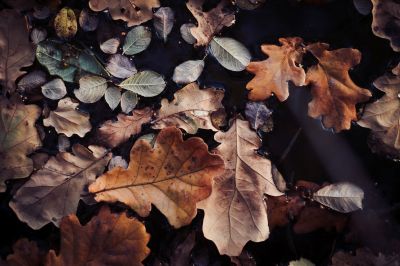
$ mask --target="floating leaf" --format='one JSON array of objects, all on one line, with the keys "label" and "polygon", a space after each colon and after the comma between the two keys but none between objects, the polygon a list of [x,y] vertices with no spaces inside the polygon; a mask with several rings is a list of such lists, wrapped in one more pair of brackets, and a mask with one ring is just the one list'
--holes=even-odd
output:
[{"label": "floating leaf", "polygon": [[161,93],[165,89],[166,83],[161,75],[155,72],[151,71],[143,71],[135,74],[131,77],[123,81],[119,86],[125,89],[133,92],[144,97],[151,97],[156,96]]},{"label": "floating leaf", "polygon": [[157,33],[166,43],[167,39],[168,34],[169,35],[172,30],[174,22],[174,14],[173,10],[169,7],[160,7],[154,14],[153,23]]},{"label": "floating leaf", "polygon": [[69,137],[75,134],[83,138],[91,129],[91,125],[89,121],[89,114],[83,113],[76,110],[79,103],[75,103],[68,97],[63,99],[58,102],[58,106],[56,110],[50,112],[49,117],[43,120],[44,126],[53,126],[58,134],[62,133]]},{"label": "floating leaf", "polygon": [[202,60],[188,60],[177,66],[174,71],[173,77],[173,81],[178,84],[185,84],[193,82],[197,80],[201,74],[204,68],[204,61]]},{"label": "floating leaf", "polygon": [[104,53],[109,54],[116,54],[118,50],[119,44],[120,46],[120,42],[119,38],[112,38],[100,44],[100,48]]},{"label": "floating leaf", "polygon": [[57,15],[54,20],[54,26],[56,33],[60,38],[65,39],[70,39],[74,37],[76,35],[78,27],[77,24],[77,20],[74,12],[71,8],[65,7],[61,9]]},{"label": "floating leaf", "polygon": [[21,79],[18,83],[18,89],[21,93],[22,92],[28,91],[39,87],[45,84],[46,82],[46,73],[40,70],[36,70],[31,72],[30,72]]},{"label": "floating leaf", "polygon": [[244,45],[237,41],[231,38],[214,37],[210,44],[210,52],[217,60],[222,66],[229,70],[234,71],[240,71],[245,70],[249,63],[250,63],[251,57],[250,53]]},{"label": "floating leaf", "polygon": [[134,74],[138,72],[137,71],[133,62],[127,57],[123,55],[119,54],[114,54],[116,55],[112,55],[109,59],[106,67],[107,71],[109,71],[111,75],[118,78],[125,79],[130,77]]},{"label": "floating leaf", "polygon": [[87,103],[94,103],[98,101],[103,97],[108,86],[107,85],[107,80],[101,77],[90,75],[88,75],[83,77],[79,80],[79,84],[80,86],[78,90],[74,90],[74,93],[77,98],[78,99],[82,102]]},{"label": "floating leaf", "polygon": [[105,98],[105,100],[111,109],[113,110],[119,105],[121,98],[121,94],[120,89],[117,88],[113,86],[112,86],[108,88],[107,89],[104,96]]},{"label": "floating leaf", "polygon": [[46,39],[47,35],[47,31],[45,29],[35,28],[31,31],[31,35],[30,35],[32,42],[36,45],[42,41]]},{"label": "floating leaf", "polygon": [[160,130],[153,148],[148,141],[143,139],[137,140],[131,150],[130,157],[130,163],[128,169],[117,167],[101,176],[89,187],[89,191],[94,194],[97,201],[115,202],[119,201],[125,203],[143,217],[149,216],[152,204],[160,210],[167,218],[170,224],[176,228],[189,224],[196,215],[196,203],[205,198],[211,193],[211,179],[223,172],[223,160],[217,155],[209,154],[207,146],[202,139],[194,137],[184,141],[180,130],[171,126]]},{"label": "floating leaf", "polygon": [[180,28],[180,32],[183,39],[189,44],[194,44],[196,41],[196,37],[195,39],[191,33],[191,29],[196,27],[197,26],[192,23],[184,23]]},{"label": "floating leaf", "polygon": [[58,100],[62,98],[67,94],[67,90],[63,80],[58,78],[59,79],[55,79],[47,83],[42,86],[42,94],[47,98],[54,100]]},{"label": "floating leaf", "polygon": [[79,21],[79,23],[82,29],[87,32],[88,31],[94,31],[96,30],[98,26],[99,20],[97,16],[90,13],[88,10],[84,9],[80,12]]},{"label": "floating leaf", "polygon": [[149,45],[151,41],[151,31],[147,28],[143,26],[137,26],[130,30],[127,35],[123,46],[123,53],[128,55],[132,55],[137,54],[145,50]]},{"label": "floating leaf", "polygon": [[136,93],[130,91],[126,91],[122,94],[121,101],[121,110],[125,113],[127,114],[131,112],[136,106],[138,102],[138,98]]}]

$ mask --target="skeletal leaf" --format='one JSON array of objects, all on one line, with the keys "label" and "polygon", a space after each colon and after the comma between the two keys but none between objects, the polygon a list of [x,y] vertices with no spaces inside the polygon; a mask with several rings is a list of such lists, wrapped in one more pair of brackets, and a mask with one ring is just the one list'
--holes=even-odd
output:
[{"label": "skeletal leaf", "polygon": [[151,41],[151,31],[147,28],[143,26],[137,26],[130,30],[127,35],[123,46],[123,53],[128,55],[132,55],[137,54],[145,50],[149,45]]},{"label": "skeletal leaf", "polygon": [[100,44],[100,48],[104,53],[109,54],[116,54],[118,50],[118,48],[120,44],[120,42],[119,38],[112,38]]},{"label": "skeletal leaf", "polygon": [[152,123],[152,127],[155,129],[161,129],[168,126],[175,126],[183,129],[190,134],[195,134],[199,128],[216,130],[212,124],[210,118],[210,114],[220,108],[223,108],[222,101],[224,94],[223,92],[215,89],[210,89],[200,90],[196,83],[192,83],[187,85],[182,89],[175,93],[173,102],[170,102],[166,99],[162,99],[161,103],[161,107],[157,114],[155,119]]},{"label": "skeletal leaf", "polygon": [[172,30],[174,22],[174,14],[173,10],[169,7],[160,7],[154,14],[153,23],[157,33],[160,37],[161,38],[166,42],[168,36]]},{"label": "skeletal leaf", "polygon": [[113,148],[125,142],[132,136],[139,134],[141,131],[142,125],[150,122],[153,112],[150,108],[146,108],[138,110],[134,110],[132,115],[128,115],[120,114],[117,117],[117,121],[108,120],[98,129],[97,133],[97,137],[102,143],[108,147]]},{"label": "skeletal leaf", "polygon": [[0,144],[0,192],[4,192],[6,190],[5,181],[9,179],[14,179],[23,178],[29,176],[33,170],[33,163],[31,159],[26,156],[31,153],[41,146],[41,141],[35,125],[36,120],[39,118],[41,111],[39,107],[35,105],[23,105],[20,100],[15,97],[10,100],[4,97],[0,97],[0,139],[2,140]]},{"label": "skeletal leaf", "polygon": [[113,110],[119,105],[121,98],[121,93],[119,89],[113,86],[112,86],[108,88],[107,89],[104,96],[105,100],[111,109]]},{"label": "skeletal leaf", "polygon": [[247,66],[247,70],[251,73],[255,74],[255,76],[245,87],[250,90],[248,98],[253,101],[261,101],[267,99],[273,94],[281,101],[285,101],[289,97],[288,82],[291,81],[297,86],[301,86],[305,85],[306,76],[303,68],[297,65],[302,61],[303,54],[306,52],[301,46],[303,40],[298,37],[292,38],[280,38],[279,41],[283,46],[269,45],[265,44],[261,46],[262,52],[268,56],[268,59],[258,62],[252,62]]},{"label": "skeletal leaf", "polygon": [[93,103],[99,101],[104,95],[107,88],[107,80],[101,77],[97,76],[90,75],[86,75],[79,80],[79,84],[80,86],[78,90],[74,90],[74,93],[77,98],[78,99],[82,102],[87,103]]},{"label": "skeletal leaf", "polygon": [[188,60],[177,66],[174,71],[173,77],[173,81],[178,84],[187,84],[193,82],[197,80],[201,74],[204,68],[204,61],[202,60]]},{"label": "skeletal leaf", "polygon": [[138,97],[136,93],[130,91],[126,91],[122,94],[121,99],[121,110],[125,113],[127,114],[131,112],[136,106],[138,102]]},{"label": "skeletal leaf", "polygon": [[330,208],[343,213],[347,213],[361,209],[362,209],[362,201],[364,197],[364,193],[362,189],[350,183],[344,182],[342,183],[332,184],[324,187],[320,189],[313,195],[313,199],[318,202]]},{"label": "skeletal leaf", "polygon": [[64,97],[67,93],[66,87],[62,79],[57,78],[45,84],[41,87],[42,89],[42,94],[47,98],[54,100],[58,100]]},{"label": "skeletal leaf", "polygon": [[189,224],[196,215],[196,203],[209,196],[211,189],[211,179],[223,172],[223,160],[217,155],[209,154],[207,146],[202,139],[194,137],[184,141],[180,130],[174,127],[170,127],[162,129],[156,139],[153,148],[147,140],[143,139],[138,140],[131,149],[129,169],[117,167],[101,176],[89,187],[89,191],[94,194],[97,201],[115,202],[119,201],[127,205],[144,217],[149,215],[152,204],[160,210],[167,218],[170,224],[176,228]]},{"label": "skeletal leaf", "polygon": [[47,31],[45,29],[35,28],[33,29],[32,30],[30,36],[33,43],[36,45],[42,41],[46,39],[47,35]]},{"label": "skeletal leaf", "polygon": [[189,44],[194,44],[196,41],[196,37],[195,39],[191,33],[191,28],[195,28],[197,26],[192,23],[184,23],[180,28],[180,32],[183,39]]},{"label": "skeletal leaf", "polygon": [[82,226],[76,216],[72,214],[64,217],[60,225],[61,237],[60,251],[58,255],[51,249],[47,256],[46,266],[86,265],[119,265],[136,266],[143,265],[141,262],[146,258],[150,251],[146,245],[149,241],[150,237],[144,225],[136,219],[128,218],[126,213],[114,214],[107,207],[103,207],[100,211],[98,215],[91,219],[86,225]]},{"label": "skeletal leaf", "polygon": [[249,241],[260,242],[266,240],[269,235],[267,208],[264,201],[264,194],[275,196],[283,195],[276,188],[272,178],[271,169],[271,162],[267,159],[258,155],[256,151],[262,144],[256,133],[250,129],[248,122],[240,119],[235,119],[229,131],[216,133],[215,140],[221,143],[217,148],[216,151],[223,156],[225,163],[225,173],[216,177],[215,176],[211,196],[199,204],[199,208],[203,209],[205,214],[203,224],[203,232],[205,237],[213,241],[216,245],[220,253],[232,256],[239,256],[245,244]]},{"label": "skeletal leaf", "polygon": [[122,88],[133,92],[144,97],[151,97],[156,96],[161,93],[165,89],[166,83],[161,75],[153,71],[142,71],[135,74],[118,85]]},{"label": "skeletal leaf", "polygon": [[112,75],[118,78],[125,79],[130,77],[134,74],[138,72],[137,71],[133,62],[127,57],[123,55],[119,54],[115,54],[110,57],[107,64],[106,68],[110,73]]},{"label": "skeletal leaf", "polygon": [[80,27],[85,31],[94,31],[96,30],[98,26],[99,20],[97,16],[90,13],[88,10],[84,9],[80,12],[79,21]]},{"label": "skeletal leaf", "polygon": [[222,66],[229,70],[234,71],[241,71],[245,69],[250,62],[251,57],[250,53],[244,45],[237,41],[231,38],[219,37],[214,37],[210,44],[210,52],[217,60]]},{"label": "skeletal leaf", "polygon": [[77,20],[74,12],[71,8],[65,7],[61,9],[57,15],[54,20],[54,26],[57,36],[63,39],[70,39],[74,37],[76,35],[78,27],[77,24]]},{"label": "skeletal leaf", "polygon": [[46,83],[46,73],[40,70],[37,70],[30,72],[21,79],[18,83],[18,91],[23,92],[38,88],[39,87]]},{"label": "skeletal leaf", "polygon": [[50,112],[49,117],[43,120],[43,124],[46,126],[50,126],[54,127],[58,134],[62,133],[69,137],[75,134],[83,138],[91,129],[91,125],[89,121],[89,114],[83,113],[77,110],[78,103],[74,103],[71,99],[67,97],[59,101],[58,106],[56,110]]}]

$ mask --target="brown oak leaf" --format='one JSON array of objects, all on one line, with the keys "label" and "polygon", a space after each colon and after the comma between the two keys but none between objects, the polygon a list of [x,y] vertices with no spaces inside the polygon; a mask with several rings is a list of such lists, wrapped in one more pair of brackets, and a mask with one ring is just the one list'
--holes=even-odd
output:
[{"label": "brown oak leaf", "polygon": [[321,116],[323,125],[327,128],[332,128],[337,132],[351,128],[351,121],[357,120],[356,109],[356,104],[367,101],[371,96],[371,92],[358,86],[352,81],[348,72],[351,68],[360,63],[361,58],[361,54],[357,49],[346,48],[330,51],[328,51],[329,45],[324,43],[316,43],[307,46],[307,50],[311,52],[319,61],[317,65],[310,67],[307,73],[307,82],[311,87],[311,92],[313,99],[309,104],[309,116],[316,118]]},{"label": "brown oak leaf", "polygon": [[145,225],[135,219],[127,217],[126,213],[117,214],[111,213],[108,207],[103,207],[98,214],[86,225],[82,226],[75,215],[69,215],[63,219],[60,226],[61,236],[61,244],[58,256],[53,249],[47,254],[46,266],[93,265],[125,265],[136,266],[143,265],[141,262],[147,257],[150,251],[147,246],[150,236],[146,231]]},{"label": "brown oak leaf", "polygon": [[193,15],[197,21],[198,25],[190,29],[191,33],[196,40],[195,46],[204,46],[209,44],[214,36],[221,31],[224,26],[228,27],[234,24],[235,20],[235,14],[234,10],[230,8],[231,4],[229,0],[221,0],[217,6],[210,10],[206,12],[203,11],[202,7],[205,1],[206,0],[189,0],[186,5],[189,10]]},{"label": "brown oak leaf", "polygon": [[89,3],[90,8],[94,11],[101,11],[105,9],[108,9],[113,19],[116,20],[120,19],[127,22],[128,27],[139,25],[153,18],[153,13],[152,9],[160,6],[159,0],[90,0]]},{"label": "brown oak leaf", "polygon": [[222,173],[224,167],[223,160],[217,155],[210,154],[203,140],[194,136],[183,142],[181,131],[174,127],[169,127],[160,131],[153,146],[145,139],[138,139],[130,151],[130,163],[127,169],[116,167],[98,178],[95,183],[90,185],[89,191],[94,194],[97,201],[115,202],[119,201],[124,203],[133,209],[141,216],[148,216],[151,210],[152,203],[167,217],[170,224],[176,228],[189,224],[196,215],[196,203],[208,197],[211,192],[211,181],[213,177]]},{"label": "brown oak leaf", "polygon": [[268,56],[268,59],[258,62],[252,62],[246,67],[246,70],[256,75],[245,87],[250,90],[248,98],[253,101],[259,101],[267,99],[273,94],[281,101],[285,101],[289,95],[288,82],[291,81],[297,86],[301,86],[305,85],[306,76],[303,68],[299,65],[306,50],[302,46],[303,40],[298,37],[291,38],[280,38],[279,41],[282,45],[280,46],[263,44],[261,47],[262,52]]}]

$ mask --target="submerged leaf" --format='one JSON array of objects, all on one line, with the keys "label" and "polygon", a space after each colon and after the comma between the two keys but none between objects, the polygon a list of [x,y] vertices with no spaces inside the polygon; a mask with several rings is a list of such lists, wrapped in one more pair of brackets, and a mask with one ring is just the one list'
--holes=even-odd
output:
[{"label": "submerged leaf", "polygon": [[143,26],[137,26],[130,30],[127,35],[123,46],[123,54],[132,55],[137,54],[145,50],[149,45],[151,41],[151,31],[147,28]]},{"label": "submerged leaf", "polygon": [[119,105],[121,98],[121,94],[120,89],[117,88],[113,86],[112,86],[108,88],[107,89],[104,96],[105,98],[105,100],[111,109],[113,110]]},{"label": "submerged leaf", "polygon": [[57,15],[54,20],[54,26],[57,36],[63,39],[70,39],[72,38],[76,35],[78,27],[77,26],[77,20],[74,12],[71,8],[65,7],[61,9]]},{"label": "submerged leaf", "polygon": [[204,68],[204,61],[202,60],[189,60],[182,63],[175,68],[173,76],[173,81],[178,84],[185,84],[193,82],[197,80],[201,74]]},{"label": "submerged leaf", "polygon": [[125,113],[127,114],[131,112],[136,106],[138,102],[138,97],[136,93],[130,91],[126,91],[122,94],[121,99],[121,110]]},{"label": "submerged leaf", "polygon": [[222,66],[229,70],[234,71],[240,71],[245,70],[249,63],[250,63],[251,57],[250,53],[244,45],[237,41],[231,38],[214,37],[210,44],[210,52],[217,60]]},{"label": "submerged leaf", "polygon": [[107,88],[107,80],[101,77],[90,75],[86,75],[79,80],[79,84],[80,86],[78,90],[74,90],[75,95],[81,102],[86,103],[94,103],[100,100],[104,95]]},{"label": "submerged leaf", "polygon": [[64,80],[57,78],[59,79],[55,79],[45,84],[40,88],[42,88],[42,92],[45,97],[49,99],[56,100],[58,100],[64,97],[67,93],[66,87],[63,81]]},{"label": "submerged leaf", "polygon": [[161,93],[165,89],[166,83],[161,75],[153,71],[142,71],[135,74],[131,77],[125,80],[118,85],[122,88],[133,92],[144,97],[151,97],[156,96]]},{"label": "submerged leaf", "polygon": [[157,33],[164,41],[165,42],[167,41],[167,37],[170,33],[172,30],[174,22],[174,14],[173,10],[169,7],[160,7],[154,14],[153,23]]}]

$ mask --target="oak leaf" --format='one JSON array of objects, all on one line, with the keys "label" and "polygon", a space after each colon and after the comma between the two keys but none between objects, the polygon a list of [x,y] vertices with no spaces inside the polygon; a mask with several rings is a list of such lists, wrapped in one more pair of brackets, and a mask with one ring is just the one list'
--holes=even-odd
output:
[{"label": "oak leaf", "polygon": [[271,162],[267,159],[258,155],[256,151],[262,144],[256,133],[251,130],[248,122],[240,119],[235,119],[229,131],[225,132],[218,132],[215,136],[215,140],[221,143],[217,148],[217,152],[223,156],[225,163],[225,172],[214,179],[212,191],[210,197],[200,203],[199,208],[203,209],[205,213],[203,224],[203,232],[205,237],[213,241],[221,254],[226,254],[230,256],[239,256],[245,244],[249,241],[259,242],[267,239],[269,234],[267,211],[267,207],[264,201],[264,194],[275,195],[273,196],[283,195],[276,188],[273,182],[271,171]]},{"label": "oak leaf", "polygon": [[189,0],[186,4],[188,9],[193,15],[198,22],[198,26],[190,29],[191,34],[197,41],[194,46],[204,46],[210,43],[213,37],[222,30],[223,27],[228,27],[234,24],[235,20],[235,14],[234,10],[230,8],[231,4],[229,0],[221,0],[217,6],[207,12],[203,11],[202,7],[205,1],[206,0]]},{"label": "oak leaf", "polygon": [[124,203],[133,209],[141,216],[148,216],[151,210],[151,204],[155,205],[167,218],[170,224],[176,228],[189,224],[196,215],[196,203],[211,195],[211,179],[223,172],[223,160],[217,155],[210,154],[207,149],[207,145],[199,138],[193,137],[183,142],[181,131],[174,127],[169,127],[160,131],[156,139],[153,148],[147,139],[139,139],[131,149],[129,169],[117,167],[101,176],[89,187],[89,191],[94,194],[97,201],[115,202],[119,201]]},{"label": "oak leaf", "polygon": [[400,101],[399,97],[400,93],[400,64],[394,69],[392,70],[393,74],[387,74],[377,79],[374,83],[375,87],[384,92],[386,94],[374,103],[367,105],[361,120],[357,123],[364,127],[370,128],[375,139],[379,140],[380,145],[379,150],[400,157]]},{"label": "oak leaf", "polygon": [[101,11],[105,9],[108,9],[113,19],[116,20],[120,19],[127,22],[128,27],[139,25],[153,18],[153,14],[152,9],[160,6],[159,0],[90,0],[89,3],[90,8],[94,11]]},{"label": "oak leaf", "polygon": [[43,124],[46,126],[50,126],[54,127],[58,134],[62,133],[69,137],[75,134],[83,138],[91,129],[91,125],[89,121],[89,114],[84,113],[77,110],[78,103],[74,103],[70,98],[65,98],[59,101],[58,106],[56,110],[50,112],[49,117],[43,120]]},{"label": "oak leaf", "polygon": [[97,132],[97,138],[108,147],[113,148],[125,142],[132,136],[141,133],[142,125],[150,122],[153,112],[150,108],[145,108],[138,110],[134,110],[132,115],[128,115],[120,114],[117,117],[118,120],[116,121],[109,120],[104,123],[100,127]]},{"label": "oak leaf", "polygon": [[361,54],[357,49],[346,48],[330,51],[328,51],[329,45],[324,43],[316,43],[307,46],[307,50],[311,52],[318,60],[318,64],[309,68],[306,80],[311,87],[311,92],[313,99],[309,104],[309,108],[308,113],[310,117],[316,118],[321,116],[323,125],[327,128],[332,128],[337,132],[351,128],[351,121],[357,120],[356,109],[355,104],[366,101],[372,96],[369,91],[358,86],[352,81],[348,72],[351,68],[360,63],[361,58]]},{"label": "oak leaf", "polygon": [[47,256],[46,266],[90,265],[129,265],[133,266],[144,265],[141,263],[151,251],[146,246],[151,236],[146,231],[145,226],[135,219],[127,218],[126,213],[120,214],[111,213],[108,207],[103,207],[98,214],[86,225],[82,226],[75,215],[69,215],[63,219],[60,226],[61,236],[61,241],[60,252],[57,256],[54,250],[50,251]]},{"label": "oak leaf", "polygon": [[29,176],[33,170],[33,163],[31,159],[26,157],[36,149],[41,146],[41,141],[37,130],[35,126],[35,121],[40,117],[41,109],[35,105],[23,105],[20,100],[15,97],[10,100],[4,97],[0,97],[0,174],[0,192],[6,191],[5,181],[9,179],[14,179],[23,178]]},{"label": "oak leaf", "polygon": [[16,87],[15,82],[17,78],[26,72],[19,69],[29,66],[33,63],[35,56],[33,44],[29,43],[29,33],[23,16],[13,10],[4,9],[0,13],[0,84],[3,88],[3,94],[8,91],[8,92],[13,93]]},{"label": "oak leaf", "polygon": [[268,59],[258,62],[251,62],[247,67],[247,71],[248,71],[256,75],[245,87],[250,91],[248,96],[251,101],[259,101],[267,99],[273,94],[281,101],[285,101],[289,95],[288,82],[291,81],[297,86],[301,86],[305,85],[305,80],[306,76],[303,68],[299,65],[305,52],[305,51],[302,45],[303,40],[298,37],[291,38],[280,38],[279,41],[282,45],[281,46],[264,44],[261,47],[262,52],[268,56]]},{"label": "oak leaf", "polygon": [[221,102],[224,96],[224,92],[214,89],[208,89],[200,90],[199,86],[195,83],[190,83],[182,89],[175,93],[173,102],[170,102],[166,99],[161,100],[161,109],[157,112],[155,120],[152,123],[152,128],[157,129],[161,129],[167,126],[175,126],[181,128],[190,134],[195,134],[199,128],[217,131],[211,122],[210,117],[211,113],[223,107]]},{"label": "oak leaf", "polygon": [[50,222],[58,225],[62,217],[76,212],[81,195],[87,185],[94,181],[95,177],[103,173],[105,167],[111,158],[111,154],[107,152],[104,148],[96,146],[89,146],[89,150],[80,144],[75,144],[72,148],[73,153],[61,152],[55,156],[50,158],[41,170],[32,175],[31,179],[27,182],[16,192],[10,205],[21,221],[26,222],[32,229],[38,229]]}]

